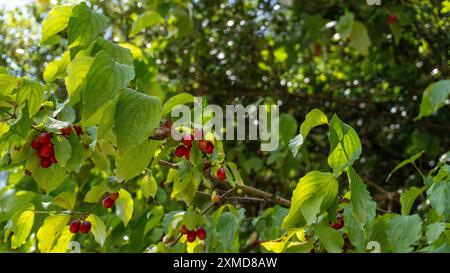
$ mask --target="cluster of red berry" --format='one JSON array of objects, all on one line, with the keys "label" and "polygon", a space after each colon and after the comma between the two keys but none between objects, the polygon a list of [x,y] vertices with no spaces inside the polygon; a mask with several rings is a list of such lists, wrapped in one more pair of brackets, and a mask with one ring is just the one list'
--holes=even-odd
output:
[{"label": "cluster of red berry", "polygon": [[[68,127],[61,129],[60,132],[62,136],[69,137],[72,131],[72,127],[72,126],[68,126]],[[80,136],[82,133],[82,128],[80,126],[76,125],[74,126],[73,127],[75,130],[78,136]]]},{"label": "cluster of red berry", "polygon": [[69,229],[71,233],[75,234],[79,232],[86,234],[87,233],[90,231],[92,226],[90,222],[89,221],[76,219],[71,222]]},{"label": "cluster of red berry", "polygon": [[115,203],[119,196],[120,195],[116,192],[117,193],[111,193],[106,197],[103,199],[102,204],[104,208],[111,208]]},{"label": "cluster of red berry", "polygon": [[197,237],[201,240],[205,240],[206,238],[206,232],[204,228],[202,227],[195,230],[188,230],[186,226],[184,225],[183,225],[180,230],[180,233],[187,236],[186,238],[188,242],[192,243],[193,242],[194,242]]},{"label": "cluster of red berry", "polygon": [[342,215],[338,215],[337,218],[337,222],[331,224],[331,227],[336,230],[338,230],[344,227],[344,219]]},{"label": "cluster of red berry", "polygon": [[50,133],[41,133],[38,137],[31,142],[31,147],[37,151],[37,155],[40,159],[40,163],[41,167],[45,168],[49,168],[52,164],[57,163],[57,162],[54,151],[54,144],[51,142],[52,136]]},{"label": "cluster of red berry", "polygon": [[[182,157],[184,156],[188,161],[190,157],[190,153],[194,139],[194,137],[192,134],[188,134],[184,136],[183,137],[181,141],[183,143],[177,147],[175,151],[175,155],[178,157]],[[212,142],[208,140],[204,140],[203,137],[203,133],[195,133],[197,134],[201,134],[201,138],[203,138],[198,141],[198,146],[199,148],[203,153],[208,155],[213,153],[214,151],[214,146]]]}]

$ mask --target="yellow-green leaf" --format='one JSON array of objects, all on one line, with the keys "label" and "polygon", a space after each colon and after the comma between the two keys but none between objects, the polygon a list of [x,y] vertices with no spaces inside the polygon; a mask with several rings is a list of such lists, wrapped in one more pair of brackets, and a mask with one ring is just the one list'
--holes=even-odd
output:
[{"label": "yellow-green leaf", "polygon": [[119,193],[119,197],[116,201],[115,205],[116,207],[116,213],[122,221],[126,227],[128,223],[132,216],[134,208],[134,203],[132,198],[129,192],[123,189],[120,189]]},{"label": "yellow-green leaf", "polygon": [[37,233],[38,245],[39,250],[44,253],[47,252],[51,252],[62,232],[67,228],[67,224],[70,218],[70,215],[52,215],[45,218],[43,225],[39,229]]}]

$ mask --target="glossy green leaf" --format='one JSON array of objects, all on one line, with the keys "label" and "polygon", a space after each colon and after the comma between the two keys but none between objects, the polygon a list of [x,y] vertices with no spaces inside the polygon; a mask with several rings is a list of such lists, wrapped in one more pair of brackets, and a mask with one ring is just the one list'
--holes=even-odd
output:
[{"label": "glossy green leaf", "polygon": [[331,145],[331,150],[328,157],[328,165],[332,168],[335,175],[340,175],[345,168],[352,165],[359,157],[361,153],[361,143],[359,138],[357,134],[353,128],[346,124],[341,121],[337,115],[334,115],[330,123],[330,135],[329,137]]},{"label": "glossy green leaf", "polygon": [[61,215],[52,215],[45,218],[43,225],[39,229],[37,233],[38,247],[40,251],[44,253],[47,252],[51,252],[59,237],[63,231],[67,229],[67,224],[70,218],[70,215],[65,215],[59,214]]},{"label": "glossy green leaf", "polygon": [[110,187],[105,184],[101,184],[99,185],[93,186],[86,194],[84,198],[84,202],[93,203],[100,201],[100,200],[106,193],[111,191]]},{"label": "glossy green leaf", "polygon": [[439,215],[443,215],[450,216],[450,180],[445,180],[443,181],[437,181],[433,183],[431,187],[427,190],[427,194],[431,203],[431,205],[436,211]]},{"label": "glossy green leaf", "polygon": [[53,198],[52,203],[53,204],[60,207],[64,209],[71,210],[74,208],[76,200],[76,194],[73,192],[62,192],[57,195],[57,196]]},{"label": "glossy green leaf", "polygon": [[14,233],[11,239],[11,249],[15,249],[26,243],[26,239],[27,239],[30,233],[34,223],[35,212],[34,211],[34,205],[28,204],[21,209],[16,212],[12,218],[12,229]]},{"label": "glossy green leaf", "polygon": [[[282,228],[286,229],[293,227],[299,227],[305,224],[306,222],[302,212],[302,207],[307,200],[315,198],[322,198],[322,203],[320,207],[320,211],[324,211],[331,207],[336,201],[338,190],[338,182],[332,173],[328,173],[316,171],[311,171],[301,178],[297,185],[297,186],[293,193],[292,204],[288,214],[283,221]],[[312,217],[309,212],[309,217]]]},{"label": "glossy green leaf", "polygon": [[48,64],[45,69],[43,75],[44,80],[48,83],[54,82],[56,79],[60,79],[65,77],[67,74],[67,68],[70,62],[70,51],[66,51],[60,59],[56,60],[53,61]]},{"label": "glossy green leaf", "polygon": [[418,153],[403,161],[398,164],[391,172],[388,176],[386,180],[387,182],[393,174],[398,170],[409,164],[415,164],[415,161],[423,155],[424,151],[422,151]]},{"label": "glossy green leaf", "polygon": [[37,182],[38,185],[48,193],[49,193],[58,188],[65,179],[66,179],[67,175],[63,168],[58,164],[53,164],[48,168],[42,168],[38,159],[37,156],[34,156],[28,160],[30,165],[32,166],[31,169],[33,179]]},{"label": "glossy green leaf", "polygon": [[318,237],[320,242],[324,247],[328,253],[339,253],[343,252],[344,241],[343,238],[342,234],[338,231],[332,228],[328,225],[327,224],[322,222],[321,224],[317,224],[313,226],[314,230]]},{"label": "glossy green leaf", "polygon": [[119,197],[116,201],[115,205],[116,209],[116,213],[122,221],[126,227],[132,216],[134,208],[134,202],[132,197],[129,192],[123,189],[120,189],[119,193]]},{"label": "glossy green leaf", "polygon": [[295,158],[305,140],[309,133],[312,128],[325,124],[328,124],[328,119],[325,114],[318,109],[314,109],[307,114],[304,121],[300,127],[300,133],[294,138],[289,141],[289,148]]},{"label": "glossy green leaf", "polygon": [[369,52],[369,48],[371,44],[371,41],[367,31],[366,26],[362,23],[356,20],[353,24],[351,34],[351,40],[350,44],[357,50],[358,50],[361,55],[367,56]]},{"label": "glossy green leaf", "polygon": [[30,118],[40,109],[41,105],[44,101],[45,97],[44,96],[44,90],[42,86],[38,82],[31,80],[27,78],[24,78],[19,88],[18,88],[16,100],[17,104],[20,105],[27,101],[28,101],[29,111]]},{"label": "glossy green leaf", "polygon": [[65,167],[67,162],[70,158],[72,153],[72,147],[68,139],[64,137],[60,136],[54,138],[54,148],[55,156],[57,160],[59,165],[61,165],[61,167]]},{"label": "glossy green leaf", "polygon": [[149,164],[155,153],[156,149],[159,144],[159,141],[145,141],[137,145],[134,145],[132,149],[128,149],[124,152],[119,152],[116,159],[116,176],[119,181],[129,180],[141,174],[143,171]]},{"label": "glossy green leaf", "polygon": [[1,85],[0,91],[0,95],[6,96],[7,95],[8,95],[16,88],[20,81],[21,80],[14,77],[6,73],[0,73],[0,87]]},{"label": "glossy green leaf", "polygon": [[403,192],[402,193],[400,197],[401,211],[402,215],[409,215],[412,207],[415,201],[419,195],[423,192],[423,188],[421,189],[420,189],[416,187],[412,187],[407,190]]},{"label": "glossy green leaf", "polygon": [[138,17],[135,22],[134,20],[131,30],[130,35],[132,37],[136,35],[141,31],[146,28],[159,24],[164,22],[164,18],[158,13],[155,11],[147,11],[142,14],[138,16]]},{"label": "glossy green leaf", "polygon": [[349,167],[346,172],[350,183],[349,187],[351,192],[351,200],[350,204],[352,208],[352,212],[354,217],[357,222],[362,223],[369,223],[375,218],[376,214],[376,203],[372,199],[363,180],[359,176],[354,169],[355,168]]},{"label": "glossy green leaf", "polygon": [[85,79],[90,68],[94,60],[94,57],[81,55],[83,56],[77,56],[67,67],[67,76],[65,79],[65,83],[69,97],[76,96],[76,95],[85,83]]},{"label": "glossy green leaf", "polygon": [[107,236],[106,227],[102,220],[97,216],[95,214],[91,214],[85,219],[90,222],[91,222],[91,231],[90,231],[94,237],[95,241],[102,246],[103,246]]},{"label": "glossy green leaf", "polygon": [[82,2],[74,7],[73,8],[68,24],[68,39],[69,45],[76,45],[87,46],[97,38],[101,33],[105,31],[108,21],[108,19],[102,14],[94,11],[87,6],[86,3]]},{"label": "glossy green leaf", "polygon": [[196,98],[192,95],[188,93],[181,93],[179,94],[174,96],[167,100],[164,104],[162,112],[162,115],[166,115],[170,113],[172,109],[179,105],[189,104],[190,103],[194,103]]},{"label": "glossy green leaf", "polygon": [[432,244],[437,240],[446,229],[446,223],[432,223],[427,226],[426,235],[427,243],[431,245]]},{"label": "glossy green leaf", "polygon": [[156,180],[152,174],[146,174],[140,181],[141,189],[144,196],[147,198],[151,197],[154,198],[158,188],[158,184],[157,184]]},{"label": "glossy green leaf", "polygon": [[57,34],[62,31],[66,29],[69,23],[70,16],[72,12],[72,6],[57,6],[50,11],[47,15],[42,23],[41,44],[46,44],[49,39]]},{"label": "glossy green leaf", "polygon": [[415,215],[406,216],[402,215],[395,215],[389,222],[386,232],[388,236],[389,241],[393,247],[393,251],[397,253],[403,253],[412,251],[414,249],[410,246],[419,240],[422,234],[422,221],[419,215],[415,214]]},{"label": "glossy green leaf", "polygon": [[450,80],[440,80],[440,81],[430,84],[426,89],[423,94],[422,100],[421,102],[419,116],[416,118],[418,119],[429,116],[436,112],[445,105],[445,100],[449,97],[450,93]]}]

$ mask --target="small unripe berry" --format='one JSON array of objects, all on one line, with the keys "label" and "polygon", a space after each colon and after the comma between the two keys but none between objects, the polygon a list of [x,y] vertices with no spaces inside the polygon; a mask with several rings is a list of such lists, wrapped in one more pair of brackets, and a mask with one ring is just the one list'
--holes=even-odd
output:
[{"label": "small unripe berry", "polygon": [[51,134],[47,133],[42,133],[37,139],[38,142],[42,144],[46,144],[51,142]]},{"label": "small unripe berry", "polygon": [[191,243],[195,241],[197,235],[195,231],[188,231],[187,234],[187,241]]},{"label": "small unripe berry", "polygon": [[219,169],[218,169],[216,173],[216,176],[219,180],[224,181],[226,178],[226,176],[224,168],[223,167]]},{"label": "small unripe berry", "polygon": [[31,147],[36,150],[40,149],[42,145],[41,143],[36,140],[33,140],[31,143]]},{"label": "small unripe berry", "polygon": [[188,147],[191,147],[192,145],[193,139],[194,141],[194,136],[192,134],[188,134],[184,136],[183,135],[182,143]]},{"label": "small unripe berry", "polygon": [[72,127],[70,126],[65,128],[64,128],[60,130],[61,135],[66,136],[70,136],[72,129]]},{"label": "small unripe berry", "polygon": [[113,193],[111,193],[110,192],[109,197],[115,201],[119,198],[119,193],[117,192]]},{"label": "small unripe berry", "polygon": [[49,159],[42,159],[40,164],[42,168],[49,168],[52,164],[51,160]]},{"label": "small unripe berry", "polygon": [[91,227],[91,223],[88,221],[83,221],[81,224],[80,229],[81,233],[88,233],[90,231]]},{"label": "small unripe berry", "polygon": [[183,234],[187,234],[188,232],[188,230],[186,226],[184,225],[182,225],[180,229],[180,233]]},{"label": "small unripe berry", "polygon": [[182,145],[180,145],[176,148],[175,153],[175,154],[177,157],[181,157],[185,155],[185,153],[186,147]]},{"label": "small unripe berry", "polygon": [[80,220],[73,220],[70,225],[69,229],[71,233],[75,234],[79,232],[80,228],[81,225]]},{"label": "small unripe berry", "polygon": [[114,205],[115,201],[116,200],[114,200],[110,197],[105,197],[107,198],[103,199],[102,203],[104,208],[110,208]]},{"label": "small unripe berry", "polygon": [[196,235],[200,240],[205,240],[206,236],[206,232],[204,228],[199,228],[198,230],[197,228]]},{"label": "small unripe berry", "polygon": [[344,220],[342,216],[337,218],[337,222],[336,222],[332,224],[332,228],[338,230],[344,227]]}]

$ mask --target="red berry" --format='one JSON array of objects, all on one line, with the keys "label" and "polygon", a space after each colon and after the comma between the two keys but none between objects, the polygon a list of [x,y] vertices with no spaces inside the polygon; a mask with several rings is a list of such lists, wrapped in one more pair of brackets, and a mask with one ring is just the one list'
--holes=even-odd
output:
[{"label": "red berry", "polygon": [[47,158],[51,157],[54,153],[53,146],[51,143],[47,143],[42,146],[38,152],[38,156],[42,159],[43,158]]},{"label": "red berry", "polygon": [[42,159],[40,164],[42,168],[49,168],[52,164],[51,160],[49,159]]},{"label": "red berry", "polygon": [[82,128],[80,126],[76,125],[75,127],[74,125],[74,128],[78,136],[80,136],[83,132]]},{"label": "red berry", "polygon": [[57,163],[57,160],[54,154],[49,158],[49,159],[52,164],[55,163]]},{"label": "red berry", "polygon": [[194,136],[191,134],[187,134],[189,135],[185,135],[182,140],[182,143],[188,147],[191,147],[192,145],[193,139],[194,141]]},{"label": "red berry", "polygon": [[184,225],[182,225],[180,229],[180,233],[183,234],[187,234],[188,232],[188,230],[186,226]]},{"label": "red berry", "polygon": [[204,228],[200,228],[198,229],[197,229],[196,233],[197,237],[201,240],[205,240],[206,236],[206,232]]},{"label": "red berry", "polygon": [[75,234],[79,232],[81,224],[79,220],[73,220],[71,223],[69,228],[70,232]]},{"label": "red berry", "polygon": [[206,154],[212,154],[214,151],[214,146],[212,142],[211,141],[207,141],[207,145],[205,151]]},{"label": "red berry", "polygon": [[198,145],[199,149],[203,152],[207,152],[206,151],[208,144],[206,140],[199,140]]},{"label": "red berry", "polygon": [[216,173],[217,178],[222,181],[224,181],[226,178],[226,176],[224,168],[223,167],[219,169],[218,169]]},{"label": "red berry", "polygon": [[114,200],[110,197],[105,197],[107,198],[103,199],[102,203],[104,208],[110,208],[114,205],[115,201],[116,200]]},{"label": "red berry", "polygon": [[338,230],[344,227],[344,221],[343,217],[338,217],[337,220],[338,221],[332,224],[332,228]]},{"label": "red berry", "polygon": [[180,145],[176,148],[175,153],[175,154],[177,157],[181,157],[185,155],[185,153],[186,147],[182,145]]},{"label": "red berry", "polygon": [[119,193],[117,192],[113,193],[111,193],[110,192],[109,197],[115,201],[119,198]]},{"label": "red berry", "polygon": [[70,136],[70,135],[72,131],[72,127],[70,126],[65,128],[64,128],[60,130],[61,135],[66,136]]},{"label": "red berry", "polygon": [[197,235],[195,231],[188,231],[187,234],[187,241],[191,243],[195,241]]},{"label": "red berry", "polygon": [[394,14],[390,14],[388,18],[390,23],[396,23],[397,21],[397,16]]},{"label": "red berry", "polygon": [[36,150],[40,149],[42,145],[42,144],[37,141],[38,140],[33,140],[31,143],[31,147]]},{"label": "red berry", "polygon": [[83,221],[81,224],[80,229],[81,233],[88,233],[90,231],[91,227],[91,223],[88,221]]},{"label": "red berry", "polygon": [[190,158],[191,147],[187,147],[185,150],[185,151],[184,155],[186,160],[189,160]]},{"label": "red berry", "polygon": [[42,144],[47,144],[51,142],[51,134],[47,133],[43,133],[37,138],[37,142],[41,143]]}]

